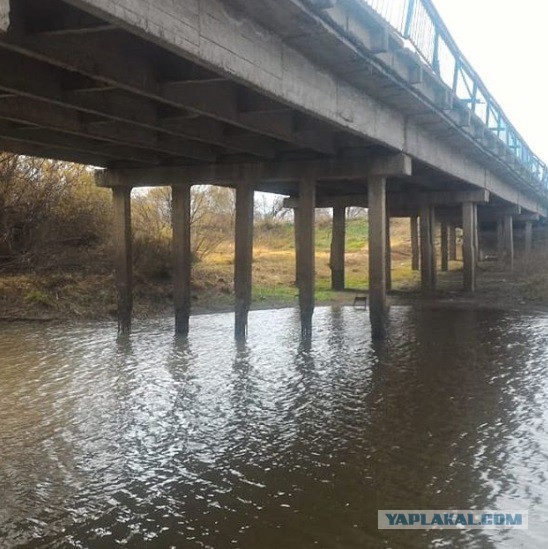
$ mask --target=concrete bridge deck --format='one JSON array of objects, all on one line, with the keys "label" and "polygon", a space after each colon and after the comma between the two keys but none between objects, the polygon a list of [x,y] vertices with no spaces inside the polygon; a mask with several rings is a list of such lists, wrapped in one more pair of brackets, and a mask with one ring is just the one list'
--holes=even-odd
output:
[{"label": "concrete bridge deck", "polygon": [[[298,217],[299,256],[297,265],[304,325],[310,324],[313,307],[314,207],[333,207],[338,228],[345,207],[358,204],[370,207],[370,289],[372,319],[381,334],[387,276],[386,216],[420,217],[421,260],[425,292],[434,290],[436,263],[434,242],[436,214],[447,236],[457,224],[464,230],[465,288],[474,289],[478,221],[498,223],[502,252],[511,258],[514,218],[530,226],[547,215],[546,189],[510,147],[488,128],[419,56],[406,47],[403,38],[361,0],[184,0],[0,0],[0,149],[105,167],[99,174],[100,184],[113,188],[115,199],[118,283],[122,328],[128,328],[131,314],[131,274],[130,189],[137,186],[172,185],[173,191],[177,330],[188,331],[190,262],[188,213],[190,185],[204,182],[237,187],[236,284],[238,332],[244,332],[250,299],[253,191],[260,190],[287,195]],[[344,244],[340,256],[342,227],[334,238],[334,271],[344,271]]]}]

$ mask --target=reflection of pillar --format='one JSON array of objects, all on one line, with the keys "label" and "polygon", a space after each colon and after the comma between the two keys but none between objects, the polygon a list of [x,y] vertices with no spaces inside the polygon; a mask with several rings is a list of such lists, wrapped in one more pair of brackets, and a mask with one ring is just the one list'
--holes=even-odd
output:
[{"label": "reflection of pillar", "polygon": [[513,216],[510,214],[506,214],[503,219],[503,232],[504,246],[505,264],[508,269],[511,270],[513,269],[514,261],[514,249],[513,226]]},{"label": "reflection of pillar", "polygon": [[118,331],[122,333],[129,333],[131,326],[131,321],[133,304],[132,291],[132,244],[131,221],[131,187],[113,187],[113,198],[114,218],[113,233],[114,261],[115,265],[118,309]]},{"label": "reflection of pillar", "polygon": [[344,290],[345,286],[345,241],[346,207],[333,207],[332,236],[330,262],[332,277],[332,289],[338,291]]},{"label": "reflection of pillar", "polygon": [[436,265],[435,244],[434,240],[435,234],[435,207],[425,203],[421,206],[420,221],[421,268],[421,282],[423,293],[429,293],[435,291],[436,285]]},{"label": "reflection of pillar", "polygon": [[533,229],[533,225],[531,221],[525,221],[525,251],[526,259],[530,259],[532,251]]},{"label": "reflection of pillar", "polygon": [[441,223],[441,271],[448,271],[449,265],[448,232],[448,224],[444,219]]},{"label": "reflection of pillar", "polygon": [[418,220],[418,216],[414,214],[410,219],[411,246],[412,260],[412,271],[419,271],[419,241]]},{"label": "reflection of pillar", "polygon": [[471,292],[475,291],[476,287],[476,263],[475,240],[475,231],[477,210],[474,203],[470,202],[466,202],[462,204],[463,212],[463,267],[464,289]]},{"label": "reflection of pillar", "polygon": [[248,316],[252,297],[252,269],[253,247],[253,224],[254,196],[253,181],[243,181],[238,184],[236,190],[236,216],[235,239],[235,273],[234,278],[235,300],[235,337],[244,340],[247,334]]},{"label": "reflection of pillar", "polygon": [[310,335],[314,309],[315,291],[315,180],[311,178],[305,178],[299,182],[299,199],[298,228],[297,265],[298,271],[297,275],[299,290],[299,299],[302,329],[303,335]]},{"label": "reflection of pillar", "polygon": [[191,235],[190,230],[191,204],[190,184],[172,186],[172,217],[173,239],[173,274],[175,321],[175,334],[187,335],[189,331],[189,321],[191,306]]},{"label": "reflection of pillar", "polygon": [[449,228],[449,261],[457,261],[457,244],[456,227],[454,223],[450,223]]},{"label": "reflection of pillar", "polygon": [[390,217],[388,213],[386,213],[386,227],[385,231],[386,245],[385,254],[386,266],[385,270],[386,282],[386,291],[391,291],[392,287],[392,266],[391,245],[390,222]]},{"label": "reflection of pillar", "polygon": [[369,304],[372,335],[374,339],[379,339],[384,337],[386,333],[386,236],[386,177],[369,177],[368,182],[369,236]]}]

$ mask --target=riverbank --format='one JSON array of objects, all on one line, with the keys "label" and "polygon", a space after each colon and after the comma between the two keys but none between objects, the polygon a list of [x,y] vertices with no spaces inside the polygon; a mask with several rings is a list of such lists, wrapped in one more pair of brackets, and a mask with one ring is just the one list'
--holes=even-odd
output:
[{"label": "riverbank", "polygon": [[[392,268],[393,290],[388,297],[391,304],[411,304],[422,307],[463,307],[548,310],[548,278],[543,269],[548,263],[548,253],[537,253],[533,262],[516,261],[516,267],[512,273],[504,270],[494,261],[485,261],[480,266],[478,274],[478,290],[474,295],[462,292],[462,265],[460,261],[451,262],[449,272],[438,274],[438,290],[433,298],[424,297],[420,290],[420,274],[412,271],[407,222],[398,219],[392,223]],[[76,267],[64,272],[13,273],[0,276],[0,321],[46,321],[103,320],[116,318],[115,282],[107,261],[96,261],[96,273],[92,267],[95,261],[83,258]],[[284,226],[268,233],[259,233],[254,250],[254,264],[253,309],[259,309],[298,306],[298,293],[295,283],[294,253],[291,226]],[[319,305],[339,304],[352,305],[355,295],[367,293],[368,262],[365,220],[350,220],[347,238],[346,271],[347,291],[334,293],[330,288],[329,252],[330,234],[326,226],[318,228],[316,260],[316,298]],[[224,244],[193,268],[192,294],[194,314],[229,311],[233,310],[233,266],[234,248]],[[139,319],[172,313],[172,285],[169,276],[152,278],[136,271],[134,278],[134,316]]]}]

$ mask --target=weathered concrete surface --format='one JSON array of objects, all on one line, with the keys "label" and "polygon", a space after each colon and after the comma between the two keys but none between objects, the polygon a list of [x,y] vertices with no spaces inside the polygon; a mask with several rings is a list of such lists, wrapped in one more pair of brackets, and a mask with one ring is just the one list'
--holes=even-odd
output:
[{"label": "weathered concrete surface", "polygon": [[188,2],[174,2],[170,0],[156,0],[154,4],[141,0],[71,0],[72,4],[78,6],[187,58],[194,60],[304,112],[311,114],[339,128],[368,138],[405,153],[422,162],[456,178],[486,189],[502,199],[521,205],[531,211],[546,214],[546,209],[530,192],[521,190],[516,182],[502,178],[454,146],[428,132],[410,117],[382,103],[335,74],[332,69],[312,62],[275,33],[245,17],[226,2],[215,0],[192,0]]},{"label": "weathered concrete surface", "polygon": [[173,241],[173,275],[175,319],[175,333],[181,335],[187,335],[189,331],[189,320],[191,309],[191,196],[191,185],[187,183],[172,186],[172,219]]},{"label": "weathered concrete surface", "polygon": [[343,291],[345,288],[345,245],[346,223],[346,207],[333,207],[332,232],[332,240],[330,254],[330,266],[332,274],[332,289],[338,291]]},{"label": "weathered concrete surface", "polygon": [[248,314],[251,306],[252,290],[253,239],[254,201],[254,190],[250,182],[240,182],[236,188],[236,216],[235,239],[234,284],[235,298],[235,336],[239,339],[245,339],[247,335]]},{"label": "weathered concrete surface", "polygon": [[386,178],[381,176],[368,178],[369,210],[369,307],[373,339],[382,339],[386,333],[386,214]]},{"label": "weathered concrete surface", "polygon": [[118,303],[118,330],[122,333],[130,333],[133,304],[133,296],[132,287],[133,283],[132,264],[132,243],[131,220],[131,188],[113,188],[113,195],[114,216],[113,231],[114,262],[116,269],[116,283]]}]

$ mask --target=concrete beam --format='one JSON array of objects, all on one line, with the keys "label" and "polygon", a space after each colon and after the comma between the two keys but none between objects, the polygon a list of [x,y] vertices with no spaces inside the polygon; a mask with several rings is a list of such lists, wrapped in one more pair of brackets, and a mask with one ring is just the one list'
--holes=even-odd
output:
[{"label": "concrete beam", "polygon": [[[286,104],[315,116],[339,128],[370,139],[396,150],[400,150],[442,172],[488,190],[501,198],[546,215],[546,208],[532,189],[524,189],[528,185],[517,173],[504,180],[474,160],[461,148],[440,139],[408,117],[367,94],[361,89],[338,78],[334,72],[309,60],[279,36],[236,10],[232,13],[226,4],[215,0],[204,0],[192,9],[184,3],[175,3],[171,0],[158,0],[153,4],[131,0],[69,0],[73,4],[139,35],[184,57],[194,60],[256,89],[265,90],[273,97]],[[364,59],[364,54],[331,25],[323,23],[323,29],[359,59]],[[485,150],[472,137],[455,131],[455,135],[464,144],[474,144],[480,152]],[[500,161],[485,153],[486,164],[493,165]],[[233,19],[240,22],[238,26],[232,24]],[[316,24],[322,28],[322,22],[317,19]],[[269,42],[269,48],[264,48],[265,40]],[[242,28],[246,28],[243,42]]]},{"label": "concrete beam", "polygon": [[[170,185],[174,181],[190,181],[198,183],[212,183],[232,185],[241,179],[241,175],[253,169],[258,179],[263,182],[299,181],[304,177],[312,176],[321,181],[338,180],[362,180],[370,174],[373,165],[370,157],[365,159],[298,161],[264,162],[258,163],[230,164],[211,164],[200,166],[160,167],[148,169],[137,169],[117,170],[117,178],[113,180],[109,178],[105,179],[100,171],[97,175],[97,185],[102,186],[112,185],[151,186],[161,186]],[[402,160],[402,169],[407,169],[408,161]],[[290,207],[296,207],[297,203],[291,203]],[[392,174],[395,175],[406,175],[404,173]]]},{"label": "concrete beam", "polygon": [[[390,209],[403,211],[406,209],[414,209],[419,210],[423,203],[439,206],[445,206],[458,205],[463,202],[468,201],[478,203],[485,203],[489,202],[489,192],[484,190],[476,191],[457,191],[413,192],[391,193],[387,194],[387,201]],[[368,201],[368,196],[361,194],[327,197],[317,197],[316,204],[316,208],[349,207],[356,206],[363,207],[367,207]],[[284,207],[289,208],[295,207],[295,199],[291,198],[286,198],[283,203]]]}]

